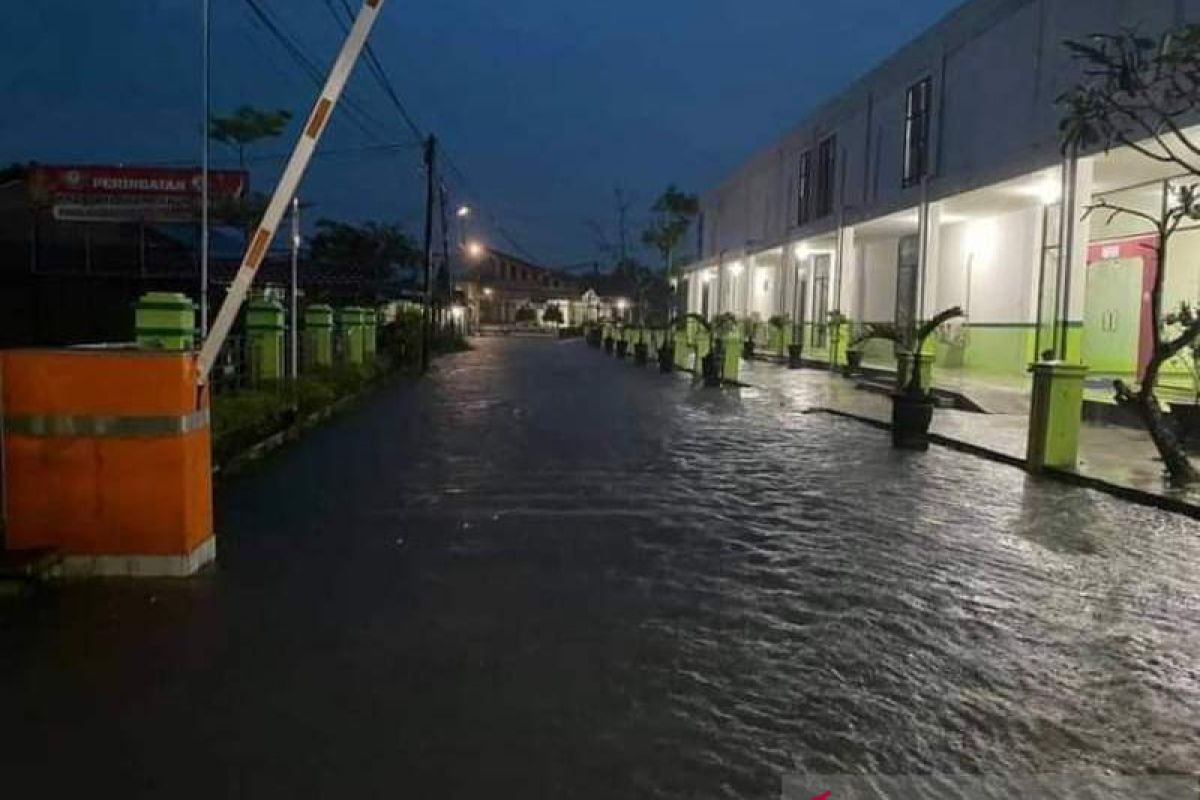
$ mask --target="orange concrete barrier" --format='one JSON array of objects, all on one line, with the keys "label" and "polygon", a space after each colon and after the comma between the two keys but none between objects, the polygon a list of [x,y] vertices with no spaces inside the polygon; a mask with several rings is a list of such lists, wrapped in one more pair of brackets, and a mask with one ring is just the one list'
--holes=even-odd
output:
[{"label": "orange concrete barrier", "polygon": [[63,551],[67,572],[90,574],[153,575],[189,575],[215,557],[212,515],[209,409],[207,392],[197,392],[193,354],[114,349],[81,348],[58,350],[13,350],[0,353],[4,431],[4,480],[8,549],[51,546]]}]

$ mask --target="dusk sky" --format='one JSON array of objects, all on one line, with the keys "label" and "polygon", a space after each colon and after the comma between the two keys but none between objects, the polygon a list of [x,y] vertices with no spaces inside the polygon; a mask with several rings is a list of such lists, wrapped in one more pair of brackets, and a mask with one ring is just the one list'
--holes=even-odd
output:
[{"label": "dusk sky", "polygon": [[[809,0],[441,0],[433,2],[387,1],[372,39],[374,49],[419,127],[437,134],[470,183],[446,176],[456,198],[482,210],[477,236],[504,250],[521,250],[552,266],[601,258],[588,220],[615,228],[614,186],[621,185],[633,202],[631,229],[635,239],[656,194],[671,181],[690,191],[703,191],[801,119],[809,110],[961,4],[958,0],[845,0],[823,4]],[[198,164],[200,147],[200,0],[46,0],[6,7],[7,46],[0,58],[4,119],[0,129],[0,161]],[[395,108],[361,63],[351,80],[349,97],[372,118],[363,131],[340,109],[301,190],[315,206],[310,216],[399,221],[413,234],[419,232],[422,192],[418,150]],[[317,89],[242,0],[213,0],[213,110],[219,114],[243,103],[292,110],[297,118],[285,137],[255,147],[261,157],[289,151]],[[320,69],[323,77],[343,36],[329,8],[341,8],[341,0],[257,0]],[[270,189],[284,161],[255,160],[252,179],[258,189]],[[235,154],[213,143],[215,166],[231,166]],[[506,241],[496,223],[517,242]]]}]

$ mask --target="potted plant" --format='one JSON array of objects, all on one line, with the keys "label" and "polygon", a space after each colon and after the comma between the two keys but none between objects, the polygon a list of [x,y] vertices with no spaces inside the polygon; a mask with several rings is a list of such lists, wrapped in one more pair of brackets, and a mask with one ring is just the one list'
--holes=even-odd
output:
[{"label": "potted plant", "polygon": [[755,334],[757,327],[757,314],[755,316],[748,318],[743,322],[743,331],[742,358],[749,360],[754,359],[755,349]]},{"label": "potted plant", "polygon": [[674,334],[675,326],[679,324],[678,319],[672,323],[668,323],[663,330],[662,338],[657,353],[657,359],[660,372],[665,373],[671,373],[674,369]]},{"label": "potted plant", "polygon": [[736,316],[731,313],[727,312],[717,316],[709,326],[706,322],[704,326],[708,332],[710,345],[708,354],[702,359],[702,375],[705,386],[714,387],[721,385],[721,370],[720,366],[725,354],[725,335],[736,327],[738,323]]},{"label": "potted plant", "polygon": [[626,337],[626,331],[629,329],[623,324],[618,324],[619,332],[616,342],[616,357],[624,359],[628,352],[628,341]]},{"label": "potted plant", "polygon": [[892,394],[892,434],[894,447],[902,449],[928,450],[928,431],[932,418],[934,403],[931,388],[922,385],[920,357],[927,339],[942,325],[949,320],[964,316],[961,308],[955,307],[941,312],[917,328],[901,329],[894,325],[868,325],[862,334],[851,343],[852,347],[874,338],[893,341],[900,349],[899,355],[907,357],[907,373],[900,376],[900,383]]},{"label": "potted plant", "polygon": [[634,360],[636,365],[643,366],[648,362],[648,346],[645,341],[646,327],[639,327],[637,330],[637,340],[634,345]]},{"label": "potted plant", "polygon": [[846,352],[846,363],[843,368],[843,375],[848,378],[854,376],[861,368],[863,357],[863,351],[861,347],[857,347],[852,344],[848,348]]},{"label": "potted plant", "polygon": [[784,334],[787,328],[789,322],[788,318],[782,315],[774,315],[768,319],[769,339],[768,346],[773,355],[780,356],[784,355]]},{"label": "potted plant", "polygon": [[849,378],[856,374],[861,368],[864,355],[863,340],[861,336],[853,337],[847,346],[846,354],[846,363],[843,368],[843,376]]},{"label": "potted plant", "polygon": [[793,335],[791,341],[788,346],[788,361],[787,365],[789,369],[800,369],[802,366],[803,342],[803,327],[799,324],[793,324]]}]

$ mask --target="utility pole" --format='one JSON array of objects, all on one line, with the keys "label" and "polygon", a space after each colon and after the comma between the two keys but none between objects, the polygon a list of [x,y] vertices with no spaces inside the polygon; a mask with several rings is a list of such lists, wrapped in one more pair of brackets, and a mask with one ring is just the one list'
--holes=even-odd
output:
[{"label": "utility pole", "polygon": [[292,226],[291,257],[290,292],[290,307],[289,311],[290,327],[290,375],[294,379],[299,378],[298,363],[298,337],[299,333],[298,318],[298,258],[301,239],[300,230],[300,205],[298,197],[293,197],[291,218]]},{"label": "utility pole", "polygon": [[202,9],[202,145],[201,224],[200,247],[200,335],[202,340],[207,336],[208,330],[209,237],[210,175],[210,139],[209,135],[210,103],[210,81],[211,9],[209,0],[203,0]]},{"label": "utility pole", "polygon": [[424,161],[426,168],[426,201],[424,235],[424,272],[422,347],[421,369],[423,373],[429,368],[432,339],[432,286],[433,220],[435,192],[436,138],[432,133],[426,140],[424,151]]}]

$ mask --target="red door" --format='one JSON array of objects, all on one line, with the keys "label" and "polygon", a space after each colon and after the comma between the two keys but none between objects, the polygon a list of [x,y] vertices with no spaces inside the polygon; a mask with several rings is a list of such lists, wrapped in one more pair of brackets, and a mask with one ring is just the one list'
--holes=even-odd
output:
[{"label": "red door", "polygon": [[1090,245],[1088,251],[1088,265],[1115,259],[1136,259],[1142,262],[1142,282],[1140,304],[1140,333],[1139,337],[1137,379],[1141,380],[1152,354],[1153,338],[1153,319],[1151,303],[1151,288],[1156,278],[1158,266],[1157,236],[1146,236],[1127,240]]}]

